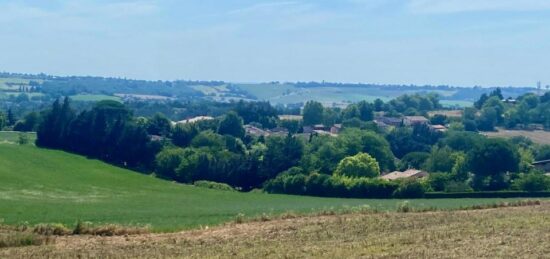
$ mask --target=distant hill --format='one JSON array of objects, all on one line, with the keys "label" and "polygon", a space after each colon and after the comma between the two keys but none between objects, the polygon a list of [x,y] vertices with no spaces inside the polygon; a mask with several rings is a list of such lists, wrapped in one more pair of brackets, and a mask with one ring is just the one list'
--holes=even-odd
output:
[{"label": "distant hill", "polygon": [[[234,100],[256,100],[269,101],[274,104],[290,104],[303,103],[308,100],[320,101],[329,106],[344,106],[352,102],[357,102],[363,100],[372,101],[378,98],[387,101],[403,94],[426,93],[437,93],[441,97],[443,105],[451,107],[470,106],[481,94],[491,92],[495,87],[486,88],[476,87],[471,88],[442,85],[436,86],[399,85],[377,84],[317,82],[276,82],[254,83],[237,83],[218,81],[194,81],[188,80],[166,81],[154,81],[86,76],[53,76],[41,74],[35,75],[11,73],[0,73],[0,99],[5,99],[12,95],[26,93],[29,97],[52,96],[76,96],[75,100],[88,101],[100,99],[111,99],[120,97],[131,100],[149,99],[153,101],[166,100],[184,100],[200,98],[217,101],[228,102]],[[535,92],[536,88],[526,87],[501,87],[504,97],[516,97],[528,92]]]}]

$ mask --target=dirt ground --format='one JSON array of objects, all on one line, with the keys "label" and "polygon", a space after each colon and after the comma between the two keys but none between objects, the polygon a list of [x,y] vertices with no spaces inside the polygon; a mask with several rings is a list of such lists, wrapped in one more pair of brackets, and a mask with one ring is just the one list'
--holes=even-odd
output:
[{"label": "dirt ground", "polygon": [[0,258],[183,258],[379,258],[547,258],[550,254],[550,202],[535,206],[502,208],[481,210],[413,213],[371,213],[306,217],[228,225],[216,228],[174,233],[108,237],[86,236],[74,236],[56,237],[53,243],[47,245],[0,249]]}]

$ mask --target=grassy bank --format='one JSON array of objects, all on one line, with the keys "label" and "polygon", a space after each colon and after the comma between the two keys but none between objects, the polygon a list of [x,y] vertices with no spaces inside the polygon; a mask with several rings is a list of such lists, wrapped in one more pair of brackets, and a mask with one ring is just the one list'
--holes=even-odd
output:
[{"label": "grassy bank", "polygon": [[[214,190],[173,183],[112,166],[98,161],[60,151],[42,149],[31,146],[21,146],[13,144],[0,144],[0,220],[9,225],[48,223],[61,223],[67,226],[73,226],[78,221],[88,221],[94,224],[149,225],[155,231],[172,231],[208,225],[214,225],[233,220],[238,215],[243,214],[247,217],[257,216],[263,213],[274,214],[290,211],[298,213],[306,213],[333,208],[357,206],[367,206],[380,210],[395,210],[402,200],[343,199],[323,198],[283,195],[272,195],[260,193],[242,193]],[[503,199],[419,199],[410,201],[410,206],[417,208],[437,207],[442,208],[452,208],[497,202]]]}]

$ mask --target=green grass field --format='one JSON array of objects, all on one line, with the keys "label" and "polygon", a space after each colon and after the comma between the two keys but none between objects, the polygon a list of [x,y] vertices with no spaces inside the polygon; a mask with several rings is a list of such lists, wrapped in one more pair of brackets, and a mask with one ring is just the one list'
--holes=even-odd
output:
[{"label": "green grass field", "polygon": [[[260,100],[265,100],[274,103],[280,103],[284,104],[304,102],[310,100],[315,100],[323,103],[327,105],[336,104],[340,104],[350,102],[356,102],[364,100],[371,102],[378,98],[384,101],[388,101],[403,94],[412,94],[420,92],[411,90],[403,91],[397,91],[393,89],[386,89],[382,87],[376,88],[350,87],[324,87],[302,88],[287,84],[237,84],[237,86],[258,98]],[[442,101],[443,106],[468,106],[472,103],[465,101]],[[455,93],[455,91],[437,90],[436,93],[448,97]]]},{"label": "green grass field", "polygon": [[[256,216],[265,213],[281,213],[287,211],[303,213],[326,209],[365,205],[382,210],[395,210],[400,200],[375,200],[323,198],[255,193],[240,193],[207,189],[174,183],[112,166],[98,161],[60,151],[42,149],[32,146],[22,146],[11,144],[0,144],[0,213],[3,223],[11,224],[63,223],[70,226],[79,221],[89,221],[95,224],[112,223],[126,225],[143,225],[150,224],[155,231],[172,231],[207,225],[213,225],[232,220],[240,213],[250,216]],[[420,199],[409,201],[412,207],[429,207],[454,208],[467,205],[493,203],[498,199],[451,199],[431,200]]]},{"label": "green grass field", "polygon": [[76,95],[70,96],[71,100],[76,101],[91,102],[95,102],[105,100],[112,100],[116,101],[121,102],[121,98],[116,96],[102,95],[83,94],[80,94]]}]

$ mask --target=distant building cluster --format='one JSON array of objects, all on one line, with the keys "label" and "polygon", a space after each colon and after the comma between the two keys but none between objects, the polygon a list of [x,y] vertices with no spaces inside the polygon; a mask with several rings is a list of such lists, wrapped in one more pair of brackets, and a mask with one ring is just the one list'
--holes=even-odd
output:
[{"label": "distant building cluster", "polygon": [[401,126],[412,127],[420,125],[425,125],[429,126],[432,130],[440,132],[445,132],[448,128],[444,125],[431,125],[429,120],[423,116],[405,116],[401,118],[391,117],[379,116],[374,119],[375,124],[379,127],[385,129],[392,127],[397,127]]}]

